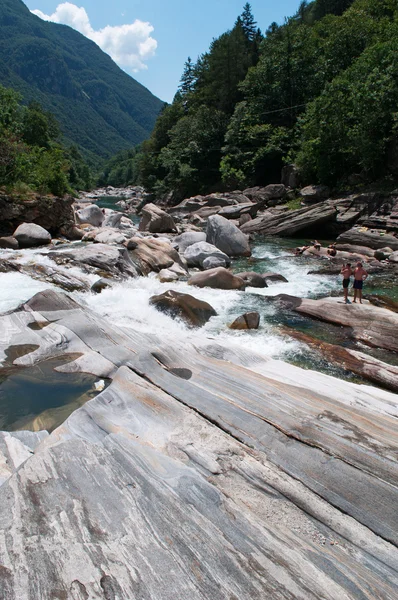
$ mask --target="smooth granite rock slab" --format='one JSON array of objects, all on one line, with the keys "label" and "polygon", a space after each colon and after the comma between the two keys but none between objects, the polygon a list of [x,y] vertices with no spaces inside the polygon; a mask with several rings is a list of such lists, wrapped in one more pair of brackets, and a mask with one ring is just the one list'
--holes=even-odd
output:
[{"label": "smooth granite rock slab", "polygon": [[[194,412],[123,366],[107,390],[77,411],[37,449],[36,454],[0,488],[0,501],[3,509],[0,515],[0,581],[7,600],[69,598],[138,598],[148,600],[224,599],[261,600],[265,598],[314,600],[322,597],[326,600],[366,598],[392,598],[398,582],[396,549],[344,515],[329,507],[297,481]],[[304,506],[312,501],[325,521],[329,520],[346,532],[344,537],[319,520],[309,516]],[[366,551],[371,544],[373,553]]]},{"label": "smooth granite rock slab", "polygon": [[[398,396],[382,390],[353,384],[265,358],[246,350],[204,341],[191,345],[180,340],[174,343],[115,326],[105,319],[55,293],[52,298],[45,292],[11,315],[0,316],[0,332],[4,323],[8,332],[0,338],[5,355],[11,331],[22,346],[28,338],[35,350],[16,360],[29,365],[50,356],[77,353],[81,356],[62,368],[108,373],[112,385],[72,414],[64,424],[38,443],[26,433],[11,434],[14,459],[10,460],[10,433],[0,436],[0,473],[4,473],[0,494],[0,600],[106,599],[181,600],[349,599],[390,600],[398,597],[398,523],[396,512],[398,493],[398,421],[390,414]],[[31,329],[34,323],[47,325],[42,329]]]}]

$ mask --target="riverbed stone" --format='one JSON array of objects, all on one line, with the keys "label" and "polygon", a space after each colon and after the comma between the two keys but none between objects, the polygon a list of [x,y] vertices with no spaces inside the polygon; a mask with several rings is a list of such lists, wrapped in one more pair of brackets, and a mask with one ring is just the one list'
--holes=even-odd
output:
[{"label": "riverbed stone", "polygon": [[100,227],[105,220],[105,216],[101,208],[99,208],[96,204],[92,204],[84,208],[80,209],[75,212],[77,222],[81,224],[89,224],[95,227]]},{"label": "riverbed stone", "polygon": [[208,218],[206,234],[206,241],[215,246],[230,257],[243,256],[250,256],[251,252],[248,237],[235,225],[220,215],[215,215]]},{"label": "riverbed stone", "polygon": [[261,274],[261,276],[265,281],[267,284],[270,283],[278,283],[282,282],[286,283],[289,281],[284,276],[278,273],[272,272],[266,272]]},{"label": "riverbed stone", "polygon": [[236,272],[236,276],[244,280],[247,286],[251,287],[260,288],[266,288],[267,284],[264,277],[260,274],[256,272],[252,271],[246,271],[237,273]]},{"label": "riverbed stone", "polygon": [[189,325],[193,327],[200,327],[207,323],[210,318],[217,315],[213,307],[209,304],[196,298],[191,295],[182,293],[173,290],[169,290],[163,294],[151,297],[149,303],[154,306],[160,311],[165,313],[175,318],[181,318]]},{"label": "riverbed stone", "polygon": [[142,209],[142,217],[139,226],[139,231],[147,231],[151,233],[170,233],[178,231],[172,216],[164,211],[154,204],[151,203],[146,205]]},{"label": "riverbed stone", "polygon": [[0,248],[7,249],[11,249],[15,250],[19,248],[19,244],[17,240],[12,236],[8,236],[6,237],[1,237],[0,240]]},{"label": "riverbed stone", "polygon": [[160,272],[161,270],[171,268],[176,262],[185,271],[184,265],[178,253],[169,241],[153,238],[142,238],[134,237],[126,243],[131,260],[135,266],[140,275],[147,275],[151,272]]},{"label": "riverbed stone", "polygon": [[157,276],[160,282],[163,283],[167,283],[171,282],[178,281],[179,277],[179,275],[169,269],[162,269],[158,274]]},{"label": "riverbed stone", "polygon": [[46,230],[42,227],[36,224],[32,223],[23,223],[17,228],[13,234],[13,237],[18,241],[19,247],[24,248],[34,247],[39,246],[46,245],[51,243],[51,234]]},{"label": "riverbed stone", "polygon": [[217,268],[211,269],[200,273],[194,274],[188,281],[188,285],[191,285],[199,287],[208,287],[217,289],[232,290],[241,290],[245,289],[246,285],[243,279],[232,274],[232,272],[222,266]]},{"label": "riverbed stone", "polygon": [[229,323],[229,328],[233,330],[247,330],[258,329],[260,322],[260,313],[253,311],[255,312],[248,312],[240,316],[236,319],[230,324]]},{"label": "riverbed stone", "polygon": [[203,262],[209,258],[214,258],[223,263],[223,266],[229,266],[230,262],[228,255],[212,244],[205,241],[201,241],[188,246],[183,254],[184,259],[186,260],[189,267],[203,267]]},{"label": "riverbed stone", "polygon": [[184,254],[185,250],[190,246],[196,243],[206,241],[206,233],[202,232],[185,232],[175,237],[173,241],[173,245],[176,246],[180,254]]}]

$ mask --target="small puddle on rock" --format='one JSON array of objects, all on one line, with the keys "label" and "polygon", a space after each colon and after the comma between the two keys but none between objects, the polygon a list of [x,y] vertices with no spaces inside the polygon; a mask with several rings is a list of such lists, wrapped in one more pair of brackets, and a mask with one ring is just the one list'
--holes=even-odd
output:
[{"label": "small puddle on rock", "polygon": [[[83,373],[58,373],[55,368],[76,359],[78,355],[71,355],[50,359],[34,366],[24,367],[10,366],[9,361],[27,353],[31,348],[24,347],[13,347],[8,354],[7,361],[8,365],[0,370],[0,430],[10,431],[25,430],[38,431],[44,429],[51,431],[63,423],[72,412],[97,395],[94,384],[98,381],[98,377]],[[21,351],[16,355],[16,348]]]}]

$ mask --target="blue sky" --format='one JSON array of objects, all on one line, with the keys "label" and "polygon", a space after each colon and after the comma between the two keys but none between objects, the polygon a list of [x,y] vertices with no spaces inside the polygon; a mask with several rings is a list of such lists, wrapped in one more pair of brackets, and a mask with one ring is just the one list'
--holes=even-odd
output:
[{"label": "blue sky", "polygon": [[[66,3],[62,0],[24,0],[29,9],[39,11],[41,16],[57,22],[72,24],[83,33],[95,41],[114,58],[117,63],[161,99],[170,102],[177,88],[184,64],[189,55],[195,61],[197,56],[207,50],[212,39],[232,27],[237,17],[242,11],[245,0],[167,0],[113,0],[105,2],[101,0],[70,0]],[[274,21],[282,24],[284,17],[294,15],[301,0],[252,0],[251,4],[253,13],[262,32]]]}]

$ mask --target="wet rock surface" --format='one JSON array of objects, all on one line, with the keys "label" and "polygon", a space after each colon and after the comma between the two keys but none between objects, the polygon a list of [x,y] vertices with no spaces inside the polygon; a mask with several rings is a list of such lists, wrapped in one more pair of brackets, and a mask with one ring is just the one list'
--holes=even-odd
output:
[{"label": "wet rock surface", "polygon": [[178,292],[170,290],[160,295],[154,296],[150,298],[150,304],[154,306],[160,311],[165,313],[175,318],[180,318],[187,322],[190,326],[197,327],[201,327],[213,316],[217,315],[216,311],[206,302],[199,300],[191,295]]},{"label": "wet rock surface", "polygon": [[[91,370],[101,362],[112,380],[110,387],[75,412],[51,434],[0,434],[0,453],[7,461],[0,490],[0,565],[0,588],[6,600],[70,598],[142,598],[148,600],[222,599],[259,600],[266,598],[357,599],[359,595],[366,600],[395,598],[398,581],[398,533],[396,511],[398,485],[396,395],[376,389],[360,386],[211,343],[196,348],[154,339],[131,330],[123,331],[96,316],[62,294],[38,293],[21,311],[0,317],[0,355],[13,338],[38,348],[17,360],[19,364],[33,364],[50,355],[79,350],[80,356],[69,368]],[[46,329],[26,327],[30,323],[48,321]]]},{"label": "wet rock surface", "polygon": [[233,275],[231,271],[222,267],[217,267],[219,268],[210,269],[203,272],[192,275],[188,281],[188,285],[200,287],[208,287],[216,289],[225,289],[232,290],[230,289],[243,290],[246,286],[244,280],[237,276]]}]

